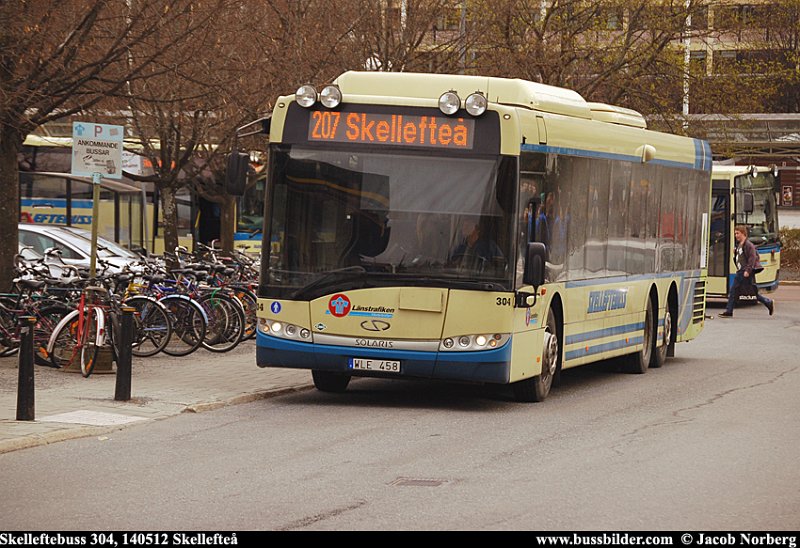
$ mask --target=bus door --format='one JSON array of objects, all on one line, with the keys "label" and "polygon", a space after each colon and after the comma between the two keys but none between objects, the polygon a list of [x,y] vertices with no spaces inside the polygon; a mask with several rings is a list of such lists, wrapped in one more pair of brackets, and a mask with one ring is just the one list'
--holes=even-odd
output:
[{"label": "bus door", "polygon": [[729,180],[712,180],[712,203],[710,225],[710,232],[708,294],[727,295],[731,258],[730,242],[731,238],[731,194]]}]

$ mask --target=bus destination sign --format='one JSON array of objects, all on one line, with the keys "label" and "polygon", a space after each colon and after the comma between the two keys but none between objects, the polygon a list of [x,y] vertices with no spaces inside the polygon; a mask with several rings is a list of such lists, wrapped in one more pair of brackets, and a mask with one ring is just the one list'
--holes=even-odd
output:
[{"label": "bus destination sign", "polygon": [[312,111],[309,120],[307,137],[308,141],[427,147],[466,150],[472,150],[475,131],[475,121],[467,118],[452,118],[439,116],[362,112]]}]

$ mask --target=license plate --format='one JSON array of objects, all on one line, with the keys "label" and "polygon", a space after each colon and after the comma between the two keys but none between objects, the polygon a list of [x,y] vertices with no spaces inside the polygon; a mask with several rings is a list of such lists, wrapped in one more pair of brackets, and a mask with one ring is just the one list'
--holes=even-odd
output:
[{"label": "license plate", "polygon": [[373,371],[396,373],[400,373],[400,361],[373,359],[351,358],[349,361],[350,368],[354,370]]}]

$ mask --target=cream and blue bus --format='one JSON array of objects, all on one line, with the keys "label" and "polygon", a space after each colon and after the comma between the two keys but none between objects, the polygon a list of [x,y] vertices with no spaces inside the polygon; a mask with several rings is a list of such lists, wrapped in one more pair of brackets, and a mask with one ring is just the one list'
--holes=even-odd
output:
[{"label": "cream and blue bus", "polygon": [[519,80],[476,76],[399,73],[346,72],[319,92],[309,85],[277,100],[268,130],[270,147],[259,299],[258,366],[309,369],[318,390],[344,392],[352,377],[415,378],[511,385],[518,401],[542,401],[562,369],[620,356],[630,372],[643,373],[650,367],[660,367],[678,342],[694,339],[703,329],[711,171],[711,150],[705,141],[649,131],[642,116],[633,110],[586,101],[574,91]]},{"label": "cream and blue bus", "polygon": [[[710,224],[710,248],[707,295],[712,298],[725,298],[733,282],[737,268],[734,261],[734,226],[743,225],[748,227],[748,237],[755,245],[764,270],[756,275],[756,285],[759,291],[773,292],[779,284],[781,247],[776,195],[778,176],[777,167],[724,165],[714,164],[712,171],[712,202]],[[741,301],[756,301],[755,293],[744,292],[737,298]]]}]

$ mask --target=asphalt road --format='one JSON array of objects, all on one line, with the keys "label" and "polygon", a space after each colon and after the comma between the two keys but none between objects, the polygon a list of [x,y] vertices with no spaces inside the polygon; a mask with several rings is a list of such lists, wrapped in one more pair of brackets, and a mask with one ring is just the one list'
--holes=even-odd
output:
[{"label": "asphalt road", "polygon": [[800,380],[800,287],[780,288],[775,317],[769,317],[763,307],[737,309],[735,319],[710,319],[699,340],[677,347],[677,356],[663,368],[637,376],[618,373],[611,362],[567,372],[560,387],[542,404],[513,403],[508,389],[434,383],[359,379],[344,396],[308,391],[199,414],[188,414],[94,438],[76,440],[0,455],[0,493],[5,502],[0,521],[4,530],[88,529],[93,530],[389,529],[662,530],[771,530],[800,528],[799,408]]}]

